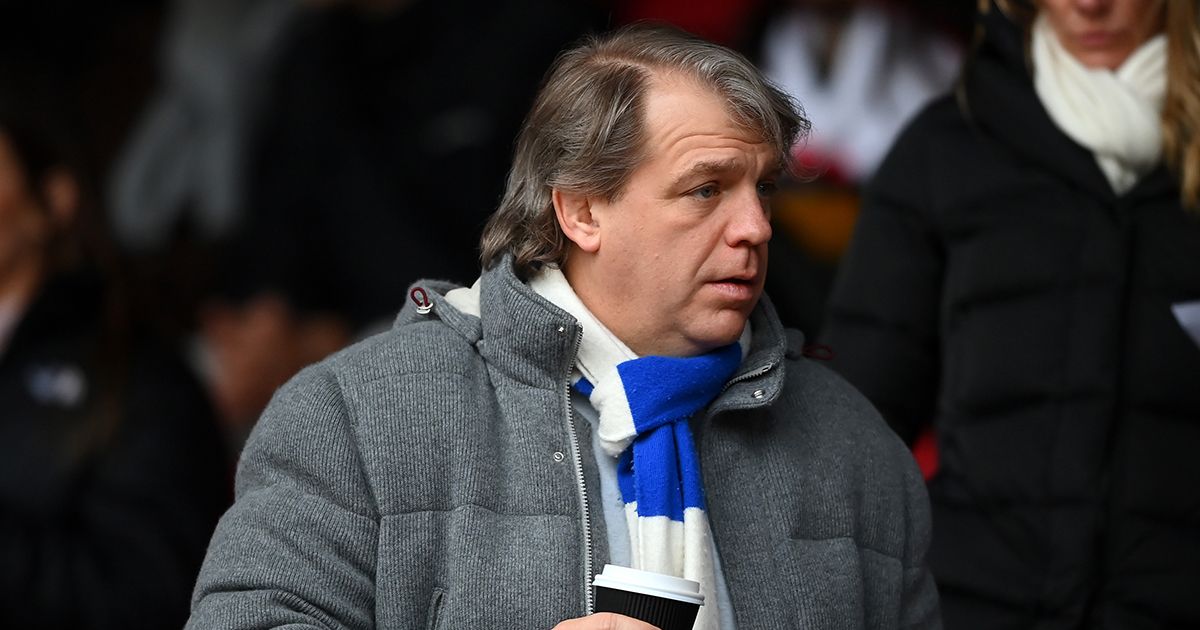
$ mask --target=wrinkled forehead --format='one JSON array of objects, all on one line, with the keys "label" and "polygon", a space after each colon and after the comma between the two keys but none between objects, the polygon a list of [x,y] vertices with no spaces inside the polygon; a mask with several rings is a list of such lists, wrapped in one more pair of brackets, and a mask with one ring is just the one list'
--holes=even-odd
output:
[{"label": "wrinkled forehead", "polygon": [[[782,155],[791,148],[776,146],[780,140],[773,138],[765,122],[739,109],[735,100],[720,87],[694,74],[677,70],[652,72],[648,78],[641,115],[648,134],[654,134],[654,127],[655,115],[665,113],[668,117],[667,123],[679,126],[689,122],[696,122],[698,112],[695,108],[698,102],[717,104],[723,114],[719,119],[724,125],[723,133],[735,132],[739,140],[747,143],[768,144]],[[718,123],[718,117],[710,110],[707,122]]]},{"label": "wrinkled forehead", "polygon": [[772,145],[762,139],[761,134],[740,123],[721,96],[706,86],[693,80],[666,79],[649,84],[644,105],[644,140],[642,170],[677,179],[686,179],[694,173],[719,174],[749,173],[757,176],[778,166],[777,153]]},{"label": "wrinkled forehead", "polygon": [[[730,94],[731,90],[693,73],[680,70],[651,71],[647,81],[647,95],[668,92],[688,92],[710,96],[720,102],[730,125],[738,127],[748,136],[756,138],[758,142],[770,142],[770,135],[763,120],[758,120],[738,107],[737,98]],[[748,100],[750,96],[742,96]]]}]

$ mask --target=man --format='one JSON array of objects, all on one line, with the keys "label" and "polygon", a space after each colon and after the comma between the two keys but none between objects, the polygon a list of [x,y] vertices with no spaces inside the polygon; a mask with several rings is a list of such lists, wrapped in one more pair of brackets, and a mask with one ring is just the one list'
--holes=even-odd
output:
[{"label": "man", "polygon": [[792,103],[739,55],[674,31],[637,26],[586,42],[557,60],[520,134],[504,200],[484,232],[482,277],[470,289],[420,282],[392,331],[367,340],[301,373],[278,393],[247,445],[238,475],[238,501],[221,522],[196,589],[191,627],[508,628],[649,628],[629,618],[594,612],[589,582],[606,562],[693,578],[706,595],[697,628],[938,628],[937,594],[924,564],[930,523],[923,483],[905,449],[863,399],[830,372],[803,358],[801,335],[784,331],[762,294],[770,232],[768,198],[795,136],[808,127]]}]

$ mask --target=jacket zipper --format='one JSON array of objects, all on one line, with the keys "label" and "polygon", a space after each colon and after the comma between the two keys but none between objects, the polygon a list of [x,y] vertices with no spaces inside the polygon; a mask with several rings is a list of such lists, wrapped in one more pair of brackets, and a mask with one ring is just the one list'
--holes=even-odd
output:
[{"label": "jacket zipper", "polygon": [[[590,524],[590,518],[581,453],[576,429],[574,424],[573,409],[570,398],[570,375],[574,367],[574,360],[569,365],[565,381],[566,385],[564,390],[566,410],[566,419],[572,457],[574,464],[577,487],[581,504],[581,514],[583,530],[585,579],[584,590],[586,608],[585,615],[592,614],[594,606],[592,591],[590,584],[592,577],[592,536]],[[578,348],[582,340],[583,333],[581,329],[577,335],[573,356],[578,353]]]},{"label": "jacket zipper", "polygon": [[722,389],[722,393],[737,383],[759,377],[769,372],[778,362],[769,363],[749,372],[741,374],[726,382]]}]

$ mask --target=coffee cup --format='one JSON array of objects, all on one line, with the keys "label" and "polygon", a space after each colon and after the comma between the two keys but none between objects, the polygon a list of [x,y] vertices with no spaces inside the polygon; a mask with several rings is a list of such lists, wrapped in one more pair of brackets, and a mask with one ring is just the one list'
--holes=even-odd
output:
[{"label": "coffee cup", "polygon": [[698,582],[672,576],[613,565],[607,563],[600,574],[596,575],[593,581],[596,612],[613,612],[644,621],[663,630],[692,630],[697,614],[704,601]]}]

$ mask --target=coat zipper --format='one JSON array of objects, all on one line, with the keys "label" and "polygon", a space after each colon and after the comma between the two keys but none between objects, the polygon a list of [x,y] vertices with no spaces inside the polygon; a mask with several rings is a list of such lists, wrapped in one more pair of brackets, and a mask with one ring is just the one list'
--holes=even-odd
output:
[{"label": "coat zipper", "polygon": [[778,362],[766,364],[752,371],[741,374],[726,382],[722,389],[722,393],[737,383],[759,377],[769,372]]},{"label": "coat zipper", "polygon": [[[592,536],[590,524],[590,518],[581,453],[577,432],[574,424],[573,409],[570,398],[570,375],[574,368],[574,360],[569,365],[565,381],[566,385],[564,390],[565,398],[567,427],[581,507],[581,513],[583,530],[585,579],[584,590],[586,608],[585,615],[592,614],[594,606],[592,591],[590,584],[592,577]],[[576,355],[583,336],[582,329],[578,333],[572,356]]]}]

